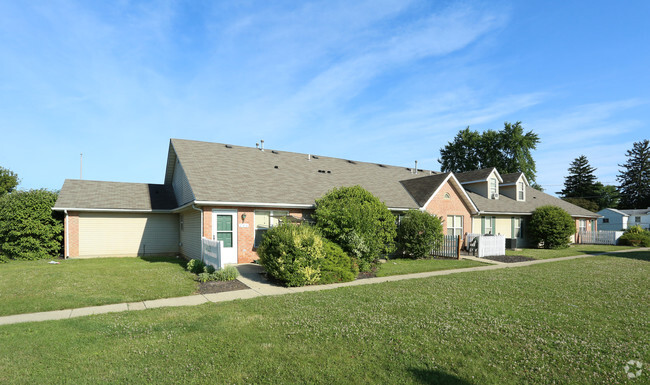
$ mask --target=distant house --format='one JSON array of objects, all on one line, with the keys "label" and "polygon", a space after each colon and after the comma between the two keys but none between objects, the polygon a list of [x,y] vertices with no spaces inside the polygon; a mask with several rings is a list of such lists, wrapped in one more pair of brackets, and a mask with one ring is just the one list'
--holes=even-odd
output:
[{"label": "distant house", "polygon": [[65,255],[72,257],[117,256],[180,254],[188,258],[200,258],[201,236],[222,241],[222,257],[225,263],[245,263],[257,259],[256,249],[266,230],[278,224],[283,217],[308,218],[314,210],[314,201],[335,187],[359,185],[373,193],[397,215],[411,209],[420,209],[439,216],[443,221],[445,234],[463,236],[468,233],[501,234],[526,241],[526,222],[535,208],[548,204],[561,206],[576,220],[576,230],[595,231],[597,214],[531,188],[523,173],[500,175],[495,168],[455,174],[306,154],[187,140],[170,139],[164,184],[150,184],[109,182],[81,180],[65,180],[54,209],[65,213]]},{"label": "distant house", "polygon": [[650,229],[650,208],[644,209],[619,209],[605,208],[597,213],[604,216],[598,220],[599,226],[602,230],[626,230],[632,226],[638,225],[645,229]]}]

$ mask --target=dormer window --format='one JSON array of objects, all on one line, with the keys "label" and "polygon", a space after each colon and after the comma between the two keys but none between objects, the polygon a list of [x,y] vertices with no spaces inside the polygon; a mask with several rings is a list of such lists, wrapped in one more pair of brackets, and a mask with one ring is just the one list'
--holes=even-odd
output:
[{"label": "dormer window", "polygon": [[522,182],[518,182],[517,185],[517,200],[521,201],[525,201],[524,188],[524,183]]},{"label": "dormer window", "polygon": [[489,181],[489,199],[497,199],[498,197],[497,184],[497,179],[495,178],[490,178]]}]

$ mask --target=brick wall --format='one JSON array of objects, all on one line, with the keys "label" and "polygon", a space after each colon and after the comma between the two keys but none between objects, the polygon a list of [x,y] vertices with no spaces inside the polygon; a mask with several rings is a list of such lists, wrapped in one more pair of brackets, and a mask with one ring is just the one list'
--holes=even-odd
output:
[{"label": "brick wall", "polygon": [[66,245],[64,241],[65,250],[64,252],[66,256],[73,257],[79,257],[79,212],[68,212],[67,225],[64,229],[64,236],[68,240]]},{"label": "brick wall", "polygon": [[[255,210],[276,210],[289,211],[290,215],[299,218],[303,218],[303,210],[299,209],[275,208],[232,207],[213,206],[203,207],[204,223],[204,227],[203,236],[212,239],[212,210],[218,209],[229,210],[237,210],[237,221],[236,225],[237,233],[237,251],[238,255],[237,259],[238,263],[249,263],[259,258],[255,249],[254,250],[255,227],[254,214]],[[247,227],[240,227],[240,224],[247,224]],[[246,214],[246,218],[242,219],[242,214]]]},{"label": "brick wall", "polygon": [[[463,233],[471,232],[471,212],[461,198],[462,193],[454,186],[447,181],[439,190],[437,193],[425,208],[427,212],[434,214],[441,218],[443,222],[443,229],[445,236],[447,233],[447,215],[463,215]],[[449,199],[445,198],[445,194],[449,194]]]}]

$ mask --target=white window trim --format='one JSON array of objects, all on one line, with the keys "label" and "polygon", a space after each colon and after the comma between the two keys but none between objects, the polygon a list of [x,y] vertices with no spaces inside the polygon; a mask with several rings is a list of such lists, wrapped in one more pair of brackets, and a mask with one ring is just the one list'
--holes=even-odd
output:
[{"label": "white window trim", "polygon": [[[462,237],[464,230],[464,216],[462,215],[448,215],[447,218],[447,235],[461,235]],[[455,226],[456,224],[455,218],[460,218],[460,226],[458,227]],[[460,230],[459,234],[455,234],[456,230]],[[453,234],[449,234],[451,229]],[[451,217],[451,221],[454,223],[450,223],[450,219]]]}]

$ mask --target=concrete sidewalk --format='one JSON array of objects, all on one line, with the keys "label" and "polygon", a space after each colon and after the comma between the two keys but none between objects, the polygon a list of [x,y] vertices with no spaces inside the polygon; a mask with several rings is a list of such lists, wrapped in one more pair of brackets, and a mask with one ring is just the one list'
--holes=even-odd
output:
[{"label": "concrete sidewalk", "polygon": [[498,269],[522,267],[539,264],[586,258],[601,255],[650,250],[650,248],[640,248],[595,254],[589,254],[513,263],[504,263],[474,258],[467,258],[493,264],[483,266],[400,275],[360,279],[350,282],[289,288],[277,285],[270,282],[263,276],[264,270],[259,264],[245,264],[237,265],[240,275],[237,279],[249,287],[249,289],[219,293],[170,298],[81,308],[34,313],[20,314],[0,317],[0,325],[30,322],[65,319],[97,314],[128,311],[133,311],[165,307],[192,306],[210,302],[216,303],[249,298],[334,289],[343,287],[354,286],[446,275],[469,272],[494,270]]}]

